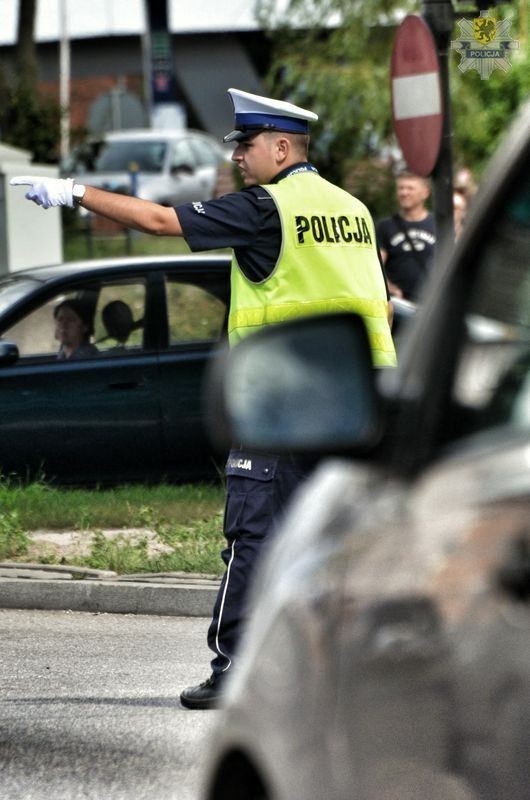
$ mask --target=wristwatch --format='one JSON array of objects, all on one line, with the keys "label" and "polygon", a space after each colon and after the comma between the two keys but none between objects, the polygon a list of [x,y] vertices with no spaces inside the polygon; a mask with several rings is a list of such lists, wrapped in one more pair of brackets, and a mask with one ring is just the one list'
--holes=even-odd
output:
[{"label": "wristwatch", "polygon": [[84,196],[86,189],[86,185],[74,183],[72,190],[72,194],[73,200],[75,206],[79,206]]}]

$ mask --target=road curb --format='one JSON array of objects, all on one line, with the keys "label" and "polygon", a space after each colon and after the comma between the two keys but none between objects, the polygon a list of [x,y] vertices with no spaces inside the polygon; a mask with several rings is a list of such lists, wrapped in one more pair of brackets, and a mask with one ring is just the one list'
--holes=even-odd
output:
[{"label": "road curb", "polygon": [[217,580],[175,580],[170,583],[160,582],[153,576],[144,581],[122,580],[74,580],[62,578],[44,579],[31,579],[14,576],[0,577],[0,608],[23,609],[83,611],[97,613],[113,613],[205,617],[211,616],[219,584]]}]

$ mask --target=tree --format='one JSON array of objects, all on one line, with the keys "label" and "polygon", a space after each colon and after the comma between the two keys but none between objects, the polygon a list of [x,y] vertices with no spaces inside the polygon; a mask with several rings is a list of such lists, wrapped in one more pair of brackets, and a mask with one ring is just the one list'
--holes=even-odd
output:
[{"label": "tree", "polygon": [[0,133],[4,141],[30,151],[33,155],[34,160],[46,163],[57,161],[57,149],[60,133],[60,109],[57,103],[47,98],[39,96],[37,89],[38,67],[34,38],[36,0],[20,0],[15,63],[15,74],[8,81],[3,75],[0,84]]},{"label": "tree", "polygon": [[34,89],[37,79],[38,67],[34,39],[34,33],[36,9],[36,0],[20,0],[17,33],[16,62],[19,87],[24,87],[29,91]]},{"label": "tree", "polygon": [[312,158],[331,180],[343,182],[352,163],[378,152],[391,137],[389,66],[392,39],[397,18],[395,10],[399,6],[403,13],[414,5],[412,0],[396,3],[389,0],[291,0],[282,19],[274,15],[275,0],[261,0],[260,14],[274,39],[272,63],[267,79],[268,88],[276,95],[316,110],[320,118],[312,132]]},{"label": "tree", "polygon": [[494,150],[507,125],[530,94],[530,56],[527,39],[527,24],[528,8],[525,3],[505,4],[495,10],[496,19],[511,19],[511,36],[518,41],[519,46],[510,56],[511,66],[507,71],[495,70],[487,80],[482,80],[477,71],[470,70],[463,73],[459,71],[457,58],[451,62],[451,92],[453,112],[455,163],[470,166],[477,175],[481,173],[488,159]]},{"label": "tree", "polygon": [[[312,108],[321,116],[312,135],[312,156],[317,165],[333,180],[347,185],[353,164],[374,160],[374,156],[395,145],[391,117],[390,80],[390,59],[396,26],[406,13],[420,13],[422,0],[290,0],[283,15],[278,15],[275,0],[260,0],[260,18],[267,26],[274,41],[271,67],[267,79],[268,89],[275,95]],[[455,162],[464,163],[478,175],[505,127],[530,90],[530,58],[523,41],[508,73],[496,71],[488,81],[481,81],[479,76],[458,73],[458,58],[451,59],[451,87],[455,141]],[[527,13],[525,2],[514,8],[509,2],[495,9],[498,17],[513,16],[515,30],[525,30],[518,23],[521,14]],[[377,202],[385,204],[385,189],[382,183]],[[360,169],[360,173],[374,175],[373,162],[370,170]],[[387,201],[394,202],[391,194]],[[373,211],[384,213],[382,208]]]}]

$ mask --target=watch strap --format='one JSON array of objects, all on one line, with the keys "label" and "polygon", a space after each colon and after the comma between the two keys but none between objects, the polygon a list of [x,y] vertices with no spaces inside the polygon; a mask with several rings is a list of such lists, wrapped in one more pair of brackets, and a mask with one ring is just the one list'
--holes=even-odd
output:
[{"label": "watch strap", "polygon": [[72,190],[72,194],[73,200],[75,205],[80,205],[83,199],[86,190],[86,186],[75,182]]}]

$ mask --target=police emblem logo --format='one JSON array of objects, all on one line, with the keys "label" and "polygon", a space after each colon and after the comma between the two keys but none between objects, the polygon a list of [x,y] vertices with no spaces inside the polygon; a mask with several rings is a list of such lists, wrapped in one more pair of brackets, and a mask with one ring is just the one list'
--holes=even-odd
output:
[{"label": "police emblem logo", "polygon": [[473,36],[478,42],[484,45],[493,41],[496,37],[497,28],[496,21],[494,18],[483,16],[473,19]]},{"label": "police emblem logo", "polygon": [[488,16],[488,12],[482,10],[479,16],[472,21],[468,19],[462,19],[459,23],[461,35],[450,43],[450,47],[458,52],[461,57],[459,69],[462,73],[472,69],[477,71],[482,79],[488,79],[495,69],[499,69],[505,72],[511,67],[510,58],[511,52],[519,48],[519,42],[510,35],[511,20],[497,20]]}]

